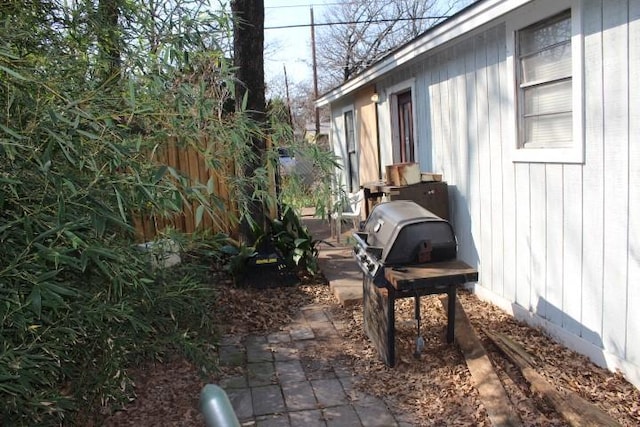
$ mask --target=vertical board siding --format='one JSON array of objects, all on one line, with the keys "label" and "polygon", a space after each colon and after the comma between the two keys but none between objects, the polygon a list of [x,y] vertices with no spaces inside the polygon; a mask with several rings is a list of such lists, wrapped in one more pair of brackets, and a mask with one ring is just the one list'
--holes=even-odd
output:
[{"label": "vertical board siding", "polygon": [[638,99],[640,95],[640,1],[630,1],[629,8],[629,93],[628,97],[629,107],[629,221],[628,279],[628,303],[627,307],[626,356],[628,361],[640,367],[640,340],[638,336],[640,329],[640,286],[638,282],[640,278],[640,103]]},{"label": "vertical board siding", "polygon": [[546,319],[556,325],[562,325],[563,263],[564,226],[563,217],[563,165],[546,165],[545,169],[546,175],[546,258],[545,262],[546,268],[545,287]]},{"label": "vertical board siding", "polygon": [[546,319],[547,313],[546,304],[546,252],[547,248],[546,215],[547,210],[546,203],[546,166],[543,164],[530,164],[530,221],[531,232],[530,239],[531,281],[530,285],[531,293],[531,309],[540,316]]},{"label": "vertical board siding", "polygon": [[454,179],[452,172],[452,143],[455,139],[454,116],[451,110],[455,108],[455,87],[451,80],[453,76],[451,68],[451,52],[448,50],[440,56],[440,65],[439,63],[441,81],[440,85],[442,89],[441,94],[443,125],[444,124],[442,145],[443,161],[442,170],[447,172],[447,177]]},{"label": "vertical board siding", "polygon": [[578,165],[566,165],[563,170],[563,240],[562,251],[563,269],[562,310],[563,315],[562,327],[575,335],[580,336],[582,317],[581,311],[582,289],[582,278],[583,216],[582,197],[583,193],[582,184],[582,167]]},{"label": "vertical board siding", "polygon": [[489,166],[490,187],[486,190],[490,191],[491,233],[491,246],[492,254],[491,258],[492,277],[491,288],[497,295],[504,295],[504,276],[503,251],[504,225],[502,213],[502,195],[502,134],[501,105],[502,101],[500,87],[498,38],[504,39],[503,33],[499,32],[497,27],[490,29],[487,33],[487,70],[488,84],[487,88],[489,129]]},{"label": "vertical board siding", "polygon": [[443,128],[442,117],[443,111],[441,107],[441,99],[440,74],[437,61],[433,61],[431,74],[430,99],[435,107],[431,109],[432,135],[432,144],[434,172],[443,173],[443,166],[442,162],[444,157],[443,152],[443,136],[442,138]]},{"label": "vertical board siding", "polygon": [[492,288],[493,279],[492,274],[492,257],[491,202],[491,156],[489,142],[489,106],[487,70],[486,35],[476,37],[475,53],[476,61],[476,89],[477,97],[476,101],[477,121],[477,141],[479,156],[480,209],[480,252],[479,261],[480,283],[488,289]]},{"label": "vertical board siding", "polygon": [[469,53],[469,45],[467,43],[457,47],[455,54],[456,59],[455,74],[456,95],[454,111],[457,115],[456,119],[457,139],[452,143],[455,154],[453,164],[453,179],[456,191],[448,193],[452,199],[454,208],[452,215],[458,238],[461,258],[475,265],[477,259],[473,253],[473,240],[471,228],[469,198],[470,193],[468,176],[471,169],[469,152],[470,152],[468,136],[466,126],[468,122],[466,97],[467,91],[466,57]]},{"label": "vertical board siding", "polygon": [[468,211],[470,216],[466,220],[471,223],[471,238],[469,250],[473,258],[467,260],[477,267],[480,263],[480,241],[478,237],[481,235],[480,214],[481,210],[480,197],[481,192],[480,177],[480,169],[479,148],[477,142],[478,135],[477,96],[476,88],[477,84],[475,49],[475,37],[467,42],[468,47],[465,51],[466,89],[466,115],[468,120],[467,124],[468,160],[469,168],[467,174],[467,187],[469,192],[466,196],[469,206]]},{"label": "vertical board siding", "polygon": [[429,91],[430,82],[429,81],[430,75],[424,72],[424,65],[423,65],[421,74],[416,85],[416,96],[417,104],[414,109],[417,118],[418,128],[413,130],[417,136],[417,158],[422,171],[433,171],[432,144],[430,130],[432,126],[431,121],[431,107],[432,103]]},{"label": "vertical board siding", "polygon": [[628,94],[629,88],[626,72],[628,68],[628,0],[608,0],[603,10],[603,60],[604,78],[603,82],[604,120],[604,169],[605,173],[604,212],[605,261],[604,268],[603,340],[606,348],[615,349],[616,353],[624,357],[626,333],[627,280],[628,228],[629,208],[628,199],[628,180],[629,174],[628,163]]},{"label": "vertical board siding", "polygon": [[530,165],[525,163],[519,163],[515,167],[516,241],[516,291],[515,302],[527,310],[533,310],[531,295],[532,272],[531,253],[531,221],[530,217],[531,213],[530,186]]},{"label": "vertical board siding", "polygon": [[604,180],[603,111],[602,98],[603,94],[602,45],[602,0],[587,0],[584,4],[585,9],[583,27],[584,36],[585,66],[584,80],[585,84],[585,162],[583,174],[583,227],[586,232],[582,251],[582,305],[581,310],[582,338],[598,346],[602,346],[602,313],[604,242]]},{"label": "vertical board siding", "polygon": [[449,106],[449,142],[446,147],[447,155],[445,162],[445,169],[449,171],[453,180],[457,181],[455,166],[456,164],[455,155],[458,145],[460,126],[458,114],[458,93],[461,89],[458,86],[458,78],[463,71],[460,64],[460,59],[458,55],[458,49],[454,46],[445,58],[446,61],[447,79],[446,83],[447,87],[447,99]]},{"label": "vertical board siding", "polygon": [[498,52],[499,75],[497,96],[500,100],[500,126],[501,132],[499,136],[501,142],[498,147],[500,151],[502,176],[502,217],[503,229],[502,234],[503,242],[502,246],[503,250],[502,262],[503,266],[503,296],[510,301],[516,301],[516,216],[515,167],[511,159],[511,149],[510,142],[514,141],[514,128],[511,124],[512,120],[511,108],[513,104],[512,93],[509,89],[510,85],[507,72],[506,47],[506,27],[503,23],[497,29],[496,43]]}]

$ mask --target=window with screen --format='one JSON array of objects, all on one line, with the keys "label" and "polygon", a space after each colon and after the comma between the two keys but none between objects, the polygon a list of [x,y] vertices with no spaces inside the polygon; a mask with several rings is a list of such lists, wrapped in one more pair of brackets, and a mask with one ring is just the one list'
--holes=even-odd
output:
[{"label": "window with screen", "polygon": [[359,188],[359,180],[358,163],[356,149],[356,139],[354,123],[354,115],[353,110],[344,111],[344,119],[345,135],[348,166],[348,178],[349,192],[356,192]]},{"label": "window with screen", "polygon": [[571,10],[559,14],[517,31],[518,72],[517,77],[519,115],[519,148],[531,149],[540,148],[570,148],[574,143],[573,127],[572,58],[572,29]]}]

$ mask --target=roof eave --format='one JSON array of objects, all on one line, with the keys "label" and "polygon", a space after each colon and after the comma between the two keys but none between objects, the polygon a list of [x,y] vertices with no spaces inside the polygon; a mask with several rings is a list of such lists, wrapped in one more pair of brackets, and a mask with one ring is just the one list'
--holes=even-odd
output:
[{"label": "roof eave", "polygon": [[357,76],[323,95],[315,101],[316,107],[322,107],[330,104],[387,73],[396,67],[404,64],[423,54],[436,48],[458,37],[468,33],[533,0],[486,0],[475,3],[438,25],[429,30],[412,41],[402,46],[392,53],[369,67]]}]

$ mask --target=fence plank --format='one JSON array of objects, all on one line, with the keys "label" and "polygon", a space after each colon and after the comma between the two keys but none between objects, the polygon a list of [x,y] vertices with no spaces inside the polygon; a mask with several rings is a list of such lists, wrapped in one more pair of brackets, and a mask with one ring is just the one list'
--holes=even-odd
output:
[{"label": "fence plank", "polygon": [[[210,198],[216,197],[223,202],[224,208],[220,210],[218,217],[213,219],[205,215],[197,230],[209,230],[213,233],[217,232],[236,233],[236,229],[232,226],[231,215],[237,215],[238,209],[237,203],[230,195],[227,177],[234,172],[233,159],[221,160],[222,166],[219,171],[208,167],[204,157],[195,147],[187,146],[181,146],[174,140],[170,140],[150,156],[150,161],[155,164],[170,166],[188,179],[188,185],[195,186],[199,184],[206,186],[210,178],[214,180],[213,193]],[[143,214],[144,206],[131,215],[136,231],[136,240],[141,241],[149,241],[169,226],[181,232],[189,234],[195,232],[197,202],[188,202],[184,204],[182,212],[170,218],[161,218],[153,215]],[[207,143],[207,139],[202,139],[203,148]]]}]

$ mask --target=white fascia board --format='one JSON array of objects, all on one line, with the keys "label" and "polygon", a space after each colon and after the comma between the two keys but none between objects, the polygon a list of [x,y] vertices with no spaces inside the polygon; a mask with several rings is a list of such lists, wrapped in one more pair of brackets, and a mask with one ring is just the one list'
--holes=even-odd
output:
[{"label": "white fascia board", "polygon": [[475,5],[447,20],[390,55],[367,69],[360,75],[327,93],[315,101],[316,105],[320,107],[327,105],[354,91],[395,68],[412,60],[424,53],[432,50],[458,37],[471,32],[485,24],[494,20],[505,14],[534,0],[486,0]]}]

